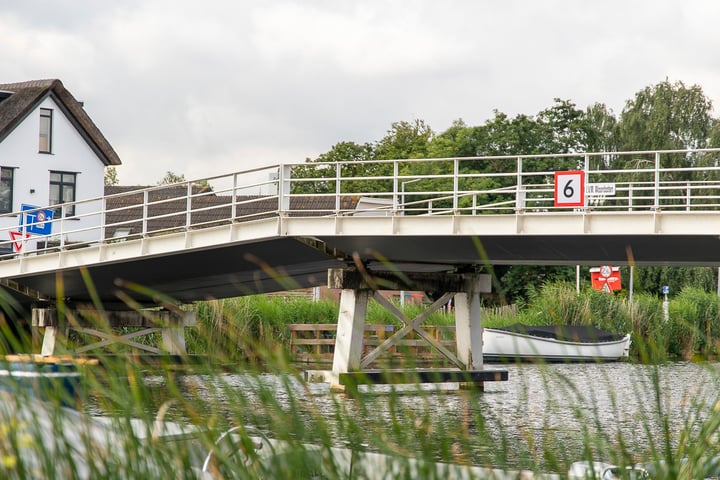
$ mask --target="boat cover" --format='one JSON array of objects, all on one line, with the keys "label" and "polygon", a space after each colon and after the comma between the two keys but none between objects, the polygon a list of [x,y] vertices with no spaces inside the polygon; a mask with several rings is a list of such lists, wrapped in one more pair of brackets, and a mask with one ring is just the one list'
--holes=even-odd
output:
[{"label": "boat cover", "polygon": [[516,323],[505,327],[495,329],[510,332],[545,338],[550,338],[562,341],[585,343],[608,342],[621,340],[625,336],[620,334],[614,334],[597,328],[593,326],[575,325],[562,325],[534,326]]}]

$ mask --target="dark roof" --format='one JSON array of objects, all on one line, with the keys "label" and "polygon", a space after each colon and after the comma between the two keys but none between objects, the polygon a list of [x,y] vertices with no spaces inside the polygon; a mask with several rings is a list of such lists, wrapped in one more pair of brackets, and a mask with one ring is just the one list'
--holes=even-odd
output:
[{"label": "dark roof", "polygon": [[[79,132],[105,165],[121,165],[120,159],[110,144],[84,110],[82,103],[76,100],[69,91],[65,89],[61,81],[56,79],[48,79],[4,84],[0,84],[0,142],[12,132],[38,104],[48,96],[52,96]],[[11,95],[2,94],[2,92],[11,92]]]},{"label": "dark roof", "polygon": [[[118,230],[125,230],[126,235],[134,235],[142,233],[142,219],[145,197],[144,189],[152,189],[147,191],[148,223],[146,227],[146,233],[175,230],[185,226],[187,211],[187,186],[182,184],[163,187],[120,186],[106,186],[106,238],[114,237]],[[191,200],[191,221],[194,226],[210,226],[226,223],[232,216],[232,197],[228,195],[217,195],[210,189],[201,185],[193,185]],[[235,196],[235,221],[246,221],[274,217],[278,208],[278,196],[246,195]],[[290,197],[290,216],[316,216],[329,215],[335,213],[335,196],[302,195]],[[340,209],[347,211],[355,209],[360,197],[348,195],[341,197]]]}]

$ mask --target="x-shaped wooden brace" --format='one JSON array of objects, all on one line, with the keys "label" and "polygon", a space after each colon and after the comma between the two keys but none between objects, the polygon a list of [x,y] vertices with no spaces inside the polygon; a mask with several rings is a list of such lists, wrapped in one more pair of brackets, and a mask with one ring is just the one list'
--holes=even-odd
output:
[{"label": "x-shaped wooden brace", "polygon": [[374,293],[374,299],[397,318],[403,322],[404,326],[366,355],[361,361],[360,366],[362,369],[366,368],[382,354],[394,346],[411,332],[414,331],[427,342],[432,347],[454,364],[461,369],[466,369],[465,365],[451,352],[420,327],[420,324],[424,321],[433,313],[439,309],[444,305],[454,296],[455,292],[448,292],[444,294],[423,312],[412,320],[407,317],[384,297],[376,291]]}]

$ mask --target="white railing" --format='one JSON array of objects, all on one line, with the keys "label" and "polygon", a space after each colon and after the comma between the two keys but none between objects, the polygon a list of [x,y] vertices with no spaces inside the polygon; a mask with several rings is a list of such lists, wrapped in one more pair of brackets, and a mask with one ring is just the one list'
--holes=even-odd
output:
[{"label": "white railing", "polygon": [[[37,209],[0,215],[0,259],[76,248],[93,244],[102,244],[278,216],[337,216],[360,215],[404,216],[417,215],[538,215],[561,211],[587,215],[597,211],[633,212],[638,211],[720,211],[720,149],[699,150],[581,153],[577,154],[369,161],[355,162],[284,164],[175,184],[150,187],[104,197],[45,207],[40,210],[60,212],[50,221],[38,216]],[[611,195],[585,195],[583,205],[571,207],[555,206],[554,172],[568,170],[581,171],[585,184],[610,186]],[[65,216],[74,205],[74,216]]]}]

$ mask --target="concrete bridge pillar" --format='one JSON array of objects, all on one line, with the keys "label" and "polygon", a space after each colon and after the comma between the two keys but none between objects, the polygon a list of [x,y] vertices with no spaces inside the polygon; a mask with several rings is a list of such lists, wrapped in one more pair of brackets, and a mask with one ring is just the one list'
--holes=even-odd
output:
[{"label": "concrete bridge pillar", "polygon": [[363,350],[363,342],[366,319],[367,306],[372,290],[365,287],[356,289],[343,289],[341,293],[338,323],[332,370],[333,385],[337,385],[337,379],[340,373],[344,373],[361,370],[361,358]]},{"label": "concrete bridge pillar", "polygon": [[483,333],[480,294],[491,291],[490,275],[470,274],[466,280],[464,291],[455,293],[455,315],[457,356],[467,370],[483,368],[482,339]]}]

